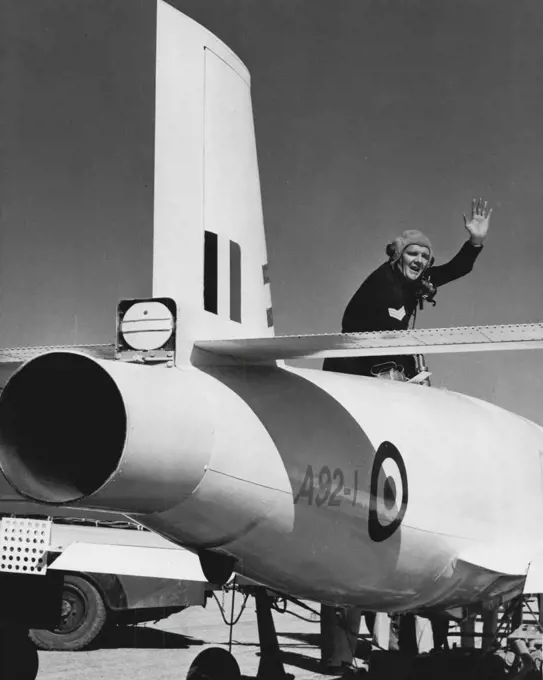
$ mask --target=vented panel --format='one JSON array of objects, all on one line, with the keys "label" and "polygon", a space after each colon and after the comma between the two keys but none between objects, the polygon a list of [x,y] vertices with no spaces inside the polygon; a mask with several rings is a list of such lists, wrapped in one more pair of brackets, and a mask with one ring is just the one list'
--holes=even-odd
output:
[{"label": "vented panel", "polygon": [[46,561],[47,551],[50,544],[51,522],[47,520],[41,520],[21,518],[3,518],[0,523],[0,572],[24,573],[41,575],[45,574],[47,565]]}]

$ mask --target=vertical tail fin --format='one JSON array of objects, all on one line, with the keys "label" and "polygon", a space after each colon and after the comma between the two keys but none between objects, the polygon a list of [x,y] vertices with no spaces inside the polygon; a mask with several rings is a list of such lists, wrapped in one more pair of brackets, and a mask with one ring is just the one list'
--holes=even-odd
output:
[{"label": "vertical tail fin", "polygon": [[251,99],[249,74],[237,57],[213,35],[163,1],[158,0],[156,71],[155,179],[153,278],[153,296],[171,296],[178,304],[177,361],[187,362],[195,340],[273,335],[266,249]]}]

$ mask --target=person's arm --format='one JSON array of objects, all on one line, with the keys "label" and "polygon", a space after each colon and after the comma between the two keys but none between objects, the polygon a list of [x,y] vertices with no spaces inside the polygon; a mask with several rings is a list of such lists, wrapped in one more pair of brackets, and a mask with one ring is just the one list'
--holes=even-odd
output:
[{"label": "person's arm", "polygon": [[466,241],[456,255],[448,262],[442,265],[429,268],[426,274],[426,276],[432,284],[438,288],[450,282],[460,278],[471,272],[476,259],[482,250],[482,246],[477,247],[472,245],[470,241]]},{"label": "person's arm", "polygon": [[465,242],[459,252],[448,263],[430,268],[427,272],[427,277],[435,286],[439,287],[468,274],[472,269],[474,264],[482,249],[488,231],[492,209],[488,209],[488,203],[481,198],[472,200],[472,213],[470,218],[464,213],[464,225],[470,236],[469,240]]}]

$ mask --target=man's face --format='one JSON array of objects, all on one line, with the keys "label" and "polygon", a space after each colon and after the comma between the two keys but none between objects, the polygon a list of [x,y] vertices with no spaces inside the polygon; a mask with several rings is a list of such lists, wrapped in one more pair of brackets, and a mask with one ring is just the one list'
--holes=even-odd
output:
[{"label": "man's face", "polygon": [[414,245],[410,245],[403,251],[398,263],[399,269],[406,279],[413,281],[418,279],[429,264],[430,257],[430,253],[428,248],[424,246]]}]

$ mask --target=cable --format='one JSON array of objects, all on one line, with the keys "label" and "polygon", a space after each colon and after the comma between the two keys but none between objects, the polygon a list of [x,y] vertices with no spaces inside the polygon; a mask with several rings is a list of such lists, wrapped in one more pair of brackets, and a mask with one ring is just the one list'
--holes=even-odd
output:
[{"label": "cable", "polygon": [[[232,622],[234,615],[234,604],[236,591],[236,587],[232,589],[231,606],[230,615],[230,619]],[[232,652],[232,645],[233,629],[233,625],[229,625],[229,635],[228,650],[231,655]],[[235,577],[234,580],[235,582]]]},{"label": "cable", "polygon": [[[224,613],[224,608],[214,591],[212,594],[218,604],[220,613],[223,620],[226,625],[232,627],[237,624],[240,619],[242,614],[245,609],[249,595],[245,593],[243,603],[242,603],[240,611],[235,619],[228,621]],[[233,613],[233,605],[232,607],[232,615]]]},{"label": "cable", "polygon": [[287,613],[291,615],[296,618],[309,623],[316,623],[315,619],[307,618],[295,613],[291,610],[286,610],[279,613]]},{"label": "cable", "polygon": [[290,601],[302,608],[310,611],[313,615],[317,617],[317,621],[321,619],[319,612],[310,607],[304,603],[300,602],[300,601],[284,597],[280,597],[282,598],[277,598],[278,602],[280,599],[284,604],[281,608],[274,602],[271,608],[281,614],[287,613],[303,621],[310,623],[315,623],[316,621],[314,618],[307,618],[300,615],[288,608],[288,602]]},{"label": "cable", "polygon": [[[287,612],[287,599],[285,598],[277,598],[273,603],[272,601],[271,608],[273,609],[279,613],[283,613]],[[279,603],[280,602],[284,603],[283,604],[280,608]]]}]

